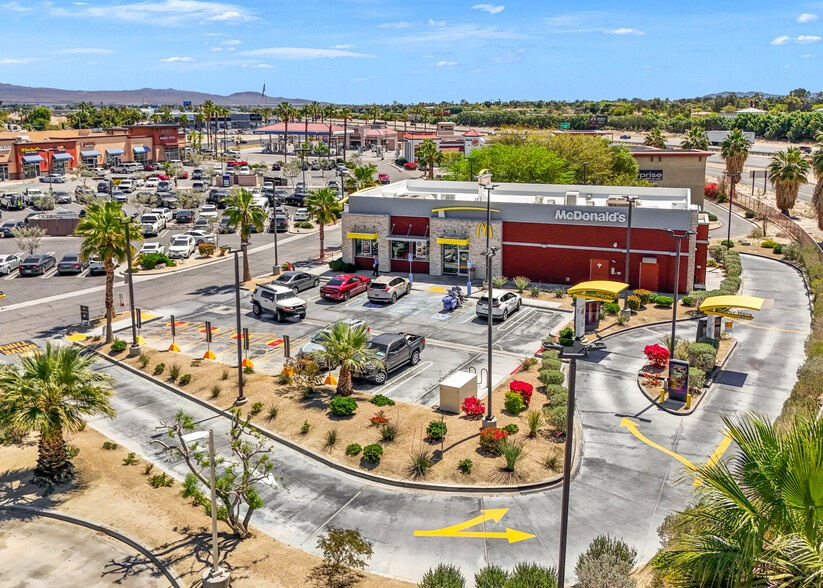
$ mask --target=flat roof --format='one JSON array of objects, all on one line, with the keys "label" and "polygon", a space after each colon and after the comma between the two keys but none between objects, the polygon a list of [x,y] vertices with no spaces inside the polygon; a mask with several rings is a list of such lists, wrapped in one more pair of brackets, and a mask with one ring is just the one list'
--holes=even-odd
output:
[{"label": "flat roof", "polygon": [[[637,196],[643,208],[656,208],[660,209],[687,208],[691,205],[689,188],[679,188],[553,184],[505,183],[494,183],[494,188],[491,192],[491,202],[532,204],[594,206],[608,206],[623,196]],[[413,199],[437,201],[475,201],[485,204],[487,198],[486,191],[475,182],[463,181],[439,181],[411,179],[365,189],[350,195],[354,198],[382,198]]]},{"label": "flat roof", "polygon": [[713,155],[713,152],[696,149],[662,149],[650,146],[642,145],[629,145],[629,149],[632,155],[667,156],[708,156]]}]

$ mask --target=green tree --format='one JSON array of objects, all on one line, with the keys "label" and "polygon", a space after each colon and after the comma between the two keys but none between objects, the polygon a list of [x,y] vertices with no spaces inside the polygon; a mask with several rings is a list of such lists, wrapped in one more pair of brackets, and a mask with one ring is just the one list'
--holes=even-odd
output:
[{"label": "green tree", "polygon": [[796,201],[800,186],[807,182],[807,174],[811,166],[810,162],[805,159],[803,153],[797,148],[792,147],[779,152],[772,157],[768,166],[769,180],[775,189],[777,207],[787,216]]},{"label": "green tree", "polygon": [[348,140],[347,127],[348,121],[351,117],[352,112],[350,108],[346,107],[342,107],[338,110],[337,115],[343,119],[343,126],[344,130],[343,137],[343,159],[346,160],[346,152]]},{"label": "green tree", "polygon": [[283,163],[286,164],[287,160],[288,129],[289,121],[298,114],[297,110],[288,103],[284,101],[275,108],[275,113],[285,125],[284,134],[284,156]]},{"label": "green tree", "polygon": [[45,107],[36,107],[25,115],[25,123],[38,130],[44,130],[47,126],[51,124],[51,111]]},{"label": "green tree", "polygon": [[666,149],[665,138],[661,131],[659,127],[655,127],[650,130],[647,134],[644,140],[644,145],[653,147],[661,149]]},{"label": "green tree", "polygon": [[[251,232],[251,225],[255,226],[258,232],[262,232],[266,214],[262,208],[255,206],[252,193],[244,189],[240,189],[225,199],[227,207],[223,214],[229,218],[231,224],[240,227],[241,244],[249,244]],[[251,275],[248,260],[247,248],[243,247],[243,281],[251,281]]]},{"label": "green tree", "polygon": [[19,365],[4,366],[0,371],[0,423],[26,433],[36,431],[39,435],[38,460],[34,473],[36,482],[52,485],[71,479],[74,474],[73,464],[67,459],[64,433],[78,432],[84,424],[84,418],[102,413],[114,418],[115,412],[109,403],[111,377],[93,369],[94,356],[74,346],[53,346],[47,342],[45,352],[20,359]]},{"label": "green tree", "polygon": [[439,163],[441,161],[442,155],[436,143],[430,139],[424,139],[420,146],[418,148],[416,153],[418,160],[423,161],[427,166],[427,174],[430,180],[433,178],[434,168],[435,163]]},{"label": "green tree", "polygon": [[734,129],[721,143],[720,154],[725,163],[726,170],[726,177],[730,179],[732,191],[740,179],[740,175],[748,155],[750,144],[749,142],[739,129]]},{"label": "green tree", "polygon": [[814,152],[811,159],[811,167],[814,173],[816,179],[816,183],[813,191],[812,204],[816,212],[818,227],[823,231],[823,144],[819,144],[817,148]]},{"label": "green tree", "polygon": [[84,238],[79,251],[85,261],[96,255],[103,263],[106,276],[105,285],[106,331],[106,343],[113,341],[112,322],[114,314],[114,299],[113,294],[115,262],[121,263],[127,259],[126,229],[128,231],[131,242],[142,241],[142,233],[139,225],[135,223],[125,224],[129,219],[124,213],[120,203],[113,201],[100,202],[94,201],[86,207],[87,216],[81,219],[76,228],[74,233]]},{"label": "green tree", "polygon": [[368,346],[368,334],[364,325],[353,329],[346,323],[338,322],[333,324],[329,331],[324,332],[319,343],[323,346],[323,350],[312,353],[312,359],[318,360],[329,366],[341,366],[336,391],[340,396],[350,396],[353,392],[352,371],[362,371],[375,357],[375,351]]},{"label": "green tree", "polygon": [[324,254],[325,225],[336,220],[341,212],[341,206],[336,199],[336,191],[327,187],[316,191],[312,191],[305,201],[308,212],[315,218],[319,226],[320,256],[323,260]]},{"label": "green tree", "polygon": [[708,150],[709,146],[709,141],[704,129],[698,125],[688,130],[684,139],[681,144],[681,148],[686,149]]},{"label": "green tree", "polygon": [[575,172],[569,168],[566,161],[557,155],[544,145],[533,142],[529,142],[522,145],[510,145],[494,144],[485,146],[481,149],[473,150],[469,158],[454,163],[450,169],[458,178],[466,178],[470,172],[474,174],[483,169],[489,169],[496,181],[507,182],[545,183],[567,184],[574,182]]},{"label": "green tree", "polygon": [[722,417],[724,427],[738,447],[733,456],[718,462],[697,467],[695,474],[703,483],[694,490],[699,498],[697,504],[679,515],[691,532],[675,535],[652,561],[677,586],[725,587],[760,586],[810,587],[819,585],[823,568],[823,469],[823,421],[799,420],[784,430],[763,417],[749,414],[738,418]]},{"label": "green tree", "polygon": [[364,189],[375,186],[377,183],[374,178],[377,168],[374,164],[365,164],[354,169],[354,177],[355,191],[363,190]]}]

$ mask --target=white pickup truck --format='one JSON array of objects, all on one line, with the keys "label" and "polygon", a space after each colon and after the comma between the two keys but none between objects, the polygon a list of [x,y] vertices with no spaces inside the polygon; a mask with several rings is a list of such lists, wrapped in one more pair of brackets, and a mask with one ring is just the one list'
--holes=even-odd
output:
[{"label": "white pickup truck", "polygon": [[164,207],[159,207],[151,209],[150,213],[155,214],[159,216],[162,222],[162,228],[166,228],[167,224],[173,221],[174,217],[174,213],[171,209]]},{"label": "white pickup truck", "polygon": [[153,214],[145,214],[140,217],[140,225],[143,231],[143,236],[154,236],[158,235],[165,225],[165,222],[159,215],[151,213]]}]

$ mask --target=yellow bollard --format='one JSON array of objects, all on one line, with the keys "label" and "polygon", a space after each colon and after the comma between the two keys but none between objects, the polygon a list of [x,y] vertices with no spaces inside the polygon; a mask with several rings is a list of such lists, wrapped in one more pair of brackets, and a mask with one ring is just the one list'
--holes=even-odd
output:
[{"label": "yellow bollard", "polygon": [[663,403],[665,400],[665,395],[666,391],[665,387],[661,389],[661,391],[659,401],[661,403]]},{"label": "yellow bollard", "polygon": [[325,385],[337,385],[338,382],[336,378],[330,373],[326,378],[324,382]]},{"label": "yellow bollard", "polygon": [[137,339],[136,340],[137,344],[142,345],[146,344],[146,342],[142,336],[138,335]]},{"label": "yellow bollard", "polygon": [[212,360],[216,359],[216,355],[210,350],[207,350],[207,351],[202,358]]},{"label": "yellow bollard", "polygon": [[246,358],[242,360],[241,365],[248,368],[253,368],[254,366],[253,362],[250,359]]},{"label": "yellow bollard", "polygon": [[689,392],[686,396],[686,402],[685,407],[686,409],[690,409],[691,405],[692,396]]}]

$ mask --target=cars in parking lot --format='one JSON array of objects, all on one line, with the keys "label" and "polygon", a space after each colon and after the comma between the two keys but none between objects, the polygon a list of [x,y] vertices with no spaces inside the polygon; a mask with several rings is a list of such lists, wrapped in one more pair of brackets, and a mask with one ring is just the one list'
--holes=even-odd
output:
[{"label": "cars in parking lot", "polygon": [[164,207],[155,207],[150,212],[159,216],[163,222],[164,227],[170,222],[174,219],[174,211],[168,208]]},{"label": "cars in parking lot", "polygon": [[220,220],[218,227],[218,232],[222,234],[233,233],[236,231],[236,225],[232,223],[228,216],[223,216]]},{"label": "cars in parking lot", "polygon": [[332,300],[348,300],[350,297],[368,290],[371,278],[355,275],[343,274],[334,277],[321,287],[320,292],[322,298]]},{"label": "cars in parking lot", "polygon": [[424,336],[405,333],[395,333],[375,336],[368,344],[368,348],[372,350],[375,355],[374,360],[368,362],[363,370],[354,372],[355,377],[369,380],[377,384],[384,384],[390,372],[408,364],[417,365],[420,360],[421,353],[425,347],[425,340]]},{"label": "cars in parking lot", "polygon": [[66,183],[66,178],[61,174],[48,174],[50,175],[40,176],[38,181],[45,183]]},{"label": "cars in parking lot", "polygon": [[204,204],[202,208],[200,213],[200,217],[208,219],[216,219],[218,215],[217,205],[212,204]]},{"label": "cars in parking lot", "polygon": [[13,220],[8,220],[3,223],[0,227],[0,237],[6,238],[13,237],[13,230],[27,226],[26,222]]},{"label": "cars in parking lot", "polygon": [[304,205],[305,199],[309,194],[306,192],[300,192],[296,191],[285,198],[284,201],[286,205],[296,206],[301,207]]},{"label": "cars in parking lot", "polygon": [[387,302],[395,303],[401,295],[408,294],[411,290],[411,283],[407,278],[396,276],[386,275],[382,275],[372,279],[367,292],[367,297],[370,301]]},{"label": "cars in parking lot", "polygon": [[275,231],[278,233],[284,232],[288,232],[289,228],[288,219],[285,214],[275,214],[274,218],[270,221],[268,231],[270,233],[274,233]]},{"label": "cars in parking lot", "polygon": [[[316,332],[309,341],[300,348],[297,354],[297,358],[311,358],[313,354],[325,350],[325,346],[323,342],[327,333],[330,333],[336,324],[344,324],[348,326],[350,330],[356,330],[365,327],[366,331],[369,330],[364,320],[356,318],[344,318],[333,323]],[[324,369],[330,369],[337,366],[329,365],[324,359],[318,358],[314,360]]]},{"label": "cars in parking lot", "polygon": [[281,169],[281,164],[278,162],[274,162],[272,165],[272,170],[275,171],[280,171]]},{"label": "cars in parking lot", "polygon": [[264,311],[271,312],[280,323],[286,316],[297,316],[302,319],[306,317],[307,303],[297,296],[292,289],[274,284],[258,285],[252,293],[252,311],[257,316],[261,316]]},{"label": "cars in parking lot", "polygon": [[83,259],[79,253],[68,253],[63,255],[60,261],[57,265],[57,271],[59,274],[80,273],[87,267],[88,263]]},{"label": "cars in parking lot", "polygon": [[204,243],[208,243],[215,244],[217,239],[215,234],[213,233],[201,230],[190,230],[181,234],[190,236],[194,239],[195,245],[199,245]]},{"label": "cars in parking lot", "polygon": [[620,139],[630,139],[631,137],[630,135],[626,134],[620,136]]},{"label": "cars in parking lot", "polygon": [[418,168],[418,164],[414,162],[406,162],[404,167],[408,170],[415,170]]},{"label": "cars in parking lot", "polygon": [[55,203],[60,204],[68,204],[72,202],[71,193],[64,191],[54,191],[53,195],[55,199]]},{"label": "cars in parking lot", "polygon": [[177,223],[190,223],[194,221],[194,211],[187,209],[183,209],[178,211],[176,217]]},{"label": "cars in parking lot", "polygon": [[160,180],[160,181],[157,186],[157,190],[160,191],[171,191],[173,186],[172,187],[172,182],[168,180]]},{"label": "cars in parking lot", "polygon": [[286,287],[292,289],[295,294],[303,290],[318,286],[320,282],[320,278],[307,272],[295,271],[285,271],[272,282],[272,284]]},{"label": "cars in parking lot", "polygon": [[15,254],[0,254],[0,274],[7,275],[19,268],[22,258],[22,254],[17,253]]},{"label": "cars in parking lot", "polygon": [[203,230],[209,232],[211,232],[207,230],[211,228],[211,222],[215,219],[211,219],[200,217],[194,222],[193,227],[194,229]]},{"label": "cars in parking lot", "polygon": [[163,244],[155,242],[144,242],[141,248],[138,253],[138,255],[161,254],[165,254],[165,247]]},{"label": "cars in parking lot", "polygon": [[189,258],[195,249],[195,241],[192,236],[183,234],[184,235],[178,235],[173,237],[168,248],[168,258],[177,259]]},{"label": "cars in parking lot", "polygon": [[332,179],[328,181],[328,187],[334,189],[338,189],[339,187],[337,180]]},{"label": "cars in parking lot", "polygon": [[[497,319],[506,320],[510,314],[520,309],[521,303],[521,299],[519,294],[504,290],[492,289],[491,294],[491,312],[492,320]],[[479,317],[488,317],[489,313],[489,296],[486,292],[478,301],[476,307],[476,315]]]},{"label": "cars in parking lot", "polygon": [[112,200],[123,203],[128,203],[128,195],[121,190],[114,190],[111,195]]},{"label": "cars in parking lot", "polygon": [[307,208],[298,208],[295,212],[293,217],[295,222],[309,221],[309,213]]},{"label": "cars in parking lot", "polygon": [[206,176],[202,169],[194,169],[191,176],[193,180],[202,180],[206,178]]},{"label": "cars in parking lot", "polygon": [[192,185],[192,190],[196,191],[197,192],[204,192],[207,190],[207,186],[205,182],[201,181],[195,181]]},{"label": "cars in parking lot", "polygon": [[389,184],[390,182],[390,178],[388,174],[386,173],[381,173],[378,175],[378,179],[381,184]]},{"label": "cars in parking lot", "polygon": [[25,206],[24,198],[22,194],[15,192],[4,192],[0,198],[0,206],[7,210],[22,210]]},{"label": "cars in parking lot", "polygon": [[[105,273],[105,265],[103,260],[96,256],[92,256],[89,260],[88,269],[89,267],[89,275],[94,275],[102,273]],[[114,258],[113,263],[115,268],[119,266],[120,262],[115,259]]]},{"label": "cars in parking lot", "polygon": [[159,234],[159,232],[165,228],[165,219],[158,214],[151,213],[140,216],[140,225],[144,236],[155,236]]},{"label": "cars in parking lot", "polygon": [[45,274],[48,270],[54,267],[57,263],[55,257],[49,254],[37,254],[25,257],[19,268],[20,275],[30,276],[33,275]]},{"label": "cars in parking lot", "polygon": [[149,188],[157,188],[161,180],[159,178],[155,177],[149,177],[151,178],[147,178],[145,182],[145,186]]}]

